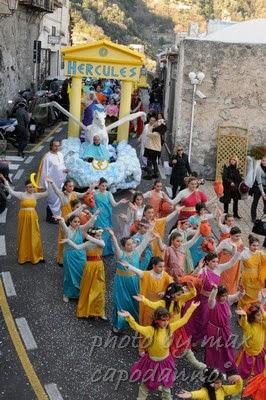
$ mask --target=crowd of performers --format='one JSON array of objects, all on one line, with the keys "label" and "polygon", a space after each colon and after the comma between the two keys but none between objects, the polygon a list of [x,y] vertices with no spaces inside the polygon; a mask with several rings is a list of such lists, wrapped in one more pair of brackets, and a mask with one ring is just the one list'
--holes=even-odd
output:
[{"label": "crowd of performers", "polygon": [[[108,183],[103,177],[83,193],[75,191],[72,180],[65,180],[62,189],[58,183],[66,172],[58,151],[60,143],[52,141],[49,152],[42,165],[43,175],[47,190],[36,193],[31,180],[25,181],[25,192],[15,191],[7,180],[1,176],[10,194],[20,201],[17,229],[18,264],[30,263],[35,264],[45,262],[36,205],[43,197],[48,197],[48,204],[58,225],[58,247],[56,259],[59,265],[63,264],[63,302],[68,303],[69,299],[78,299],[76,314],[77,318],[96,318],[107,320],[105,298],[105,257],[113,255],[117,261],[113,285],[113,298],[111,322],[114,334],[121,334],[130,327],[139,334],[139,359],[131,368],[131,380],[140,382],[138,400],[146,399],[151,391],[161,389],[162,399],[172,399],[171,389],[174,383],[179,357],[184,356],[197,370],[202,370],[205,382],[200,390],[190,392],[182,391],[176,395],[180,398],[220,400],[227,396],[242,393],[243,379],[247,384],[244,394],[259,400],[265,399],[266,314],[264,310],[266,299],[266,254],[260,247],[259,238],[249,234],[248,244],[243,242],[241,231],[234,216],[229,213],[225,214],[220,210],[215,192],[212,199],[208,199],[196,177],[191,176],[184,180],[187,186],[170,199],[163,189],[163,185],[159,180],[155,181],[148,192],[131,191],[131,201],[124,199],[116,201],[108,188]],[[236,349],[230,319],[235,312],[243,334],[240,348]],[[123,236],[120,240],[113,228],[113,209],[123,205],[123,213],[119,209],[119,216],[123,230]],[[204,342],[204,362],[197,360],[197,349]],[[57,172],[51,168],[53,157],[57,159]],[[213,229],[221,232],[219,241],[214,238]],[[165,240],[165,234],[170,231],[169,235]]]}]

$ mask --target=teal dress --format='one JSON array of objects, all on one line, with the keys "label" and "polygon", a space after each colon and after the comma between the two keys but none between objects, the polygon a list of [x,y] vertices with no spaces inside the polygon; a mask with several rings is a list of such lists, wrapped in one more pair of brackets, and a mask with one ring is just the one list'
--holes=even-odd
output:
[{"label": "teal dress", "polygon": [[[110,192],[106,192],[104,193],[100,192],[96,192],[94,196],[96,207],[96,209],[100,209],[101,211],[97,218],[96,226],[100,228],[103,229],[107,228],[112,228],[112,207],[110,199]],[[112,255],[113,255],[113,250],[111,238],[109,232],[108,232],[104,230],[102,237],[105,243],[105,246],[103,250],[103,256]]]},{"label": "teal dress", "polygon": [[[204,238],[201,234],[195,243],[194,243],[190,249],[190,253],[192,258],[193,266],[195,268],[200,260],[204,257],[205,257],[206,253],[202,250],[201,245],[204,239]],[[200,222],[200,217],[196,215],[192,216],[188,219],[189,224],[194,225],[198,225]]]},{"label": "teal dress", "polygon": [[[132,296],[139,294],[139,276],[128,270],[124,267],[118,261],[117,266],[113,287],[113,311],[112,320],[113,326],[117,329],[122,330],[128,328],[129,326],[125,318],[119,316],[118,311],[124,310],[129,312],[137,322],[139,318],[139,304]],[[139,255],[137,251],[134,251],[129,258],[124,251],[120,260],[126,261],[135,267],[139,269]]]},{"label": "teal dress", "polygon": [[[78,298],[80,289],[80,283],[86,262],[86,250],[76,250],[65,242],[63,252],[63,265],[64,271],[63,288],[63,292],[66,297],[73,298]],[[72,233],[72,236],[68,238],[78,245],[83,243],[83,234],[81,229],[78,229]]]},{"label": "teal dress", "polygon": [[[151,244],[148,244],[146,248],[142,254],[140,258],[139,267],[141,270],[146,271],[150,261],[153,255],[152,248]],[[137,247],[138,246],[139,246],[143,240],[145,236],[139,233],[136,233],[132,238]]]}]

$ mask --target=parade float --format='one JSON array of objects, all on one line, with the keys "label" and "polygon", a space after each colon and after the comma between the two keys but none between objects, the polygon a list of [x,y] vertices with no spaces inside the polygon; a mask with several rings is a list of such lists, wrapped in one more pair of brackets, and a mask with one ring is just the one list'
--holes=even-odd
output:
[{"label": "parade float", "polygon": [[[128,143],[129,122],[139,117],[145,118],[145,112],[130,113],[133,84],[139,81],[144,61],[144,55],[126,47],[106,40],[94,43],[66,48],[62,51],[64,58],[66,76],[71,77],[70,108],[69,112],[54,102],[50,103],[69,117],[68,138],[62,141],[62,151],[69,178],[74,180],[77,186],[81,188],[86,187],[103,177],[107,180],[111,191],[114,192],[118,189],[136,188],[139,184],[141,179],[141,167],[135,150]],[[119,120],[106,127],[104,107],[98,106],[94,111],[92,125],[86,126],[80,122],[81,110],[82,77],[114,79],[121,81],[121,94]],[[98,160],[94,158],[91,163],[81,158],[81,149],[83,145],[80,140],[80,128],[82,129],[87,143],[91,145],[94,135],[100,136],[101,142],[108,150],[110,157],[105,160]],[[117,127],[117,143],[110,146],[107,134]]]}]

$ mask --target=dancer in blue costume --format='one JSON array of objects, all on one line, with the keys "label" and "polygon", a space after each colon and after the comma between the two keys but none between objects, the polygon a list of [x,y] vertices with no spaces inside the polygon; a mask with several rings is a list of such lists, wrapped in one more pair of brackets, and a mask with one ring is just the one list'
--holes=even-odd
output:
[{"label": "dancer in blue costume", "polygon": [[[77,250],[65,243],[63,251],[63,266],[64,270],[63,291],[63,301],[68,302],[70,298],[79,298],[80,283],[84,267],[86,263],[86,250]],[[73,215],[69,218],[67,222],[69,225],[68,227],[62,217],[56,217],[59,221],[64,234],[65,238],[72,240],[76,245],[82,244],[87,235],[87,229],[93,226],[97,218],[98,212],[96,212],[92,218],[85,224],[80,227],[80,219],[78,215]]]},{"label": "dancer in blue costume", "polygon": [[[189,217],[188,221],[190,225],[191,225],[195,228],[197,228],[201,221],[205,220],[209,220],[214,218],[213,214],[207,214],[206,206],[205,203],[197,203],[195,208],[197,214],[190,217]],[[198,262],[206,256],[206,254],[202,249],[201,245],[204,239],[205,239],[204,236],[200,235],[196,242],[193,245],[190,249],[193,265],[194,269],[197,266]]]},{"label": "dancer in blue costume", "polygon": [[96,207],[101,210],[101,211],[97,220],[97,227],[104,229],[102,237],[105,243],[105,246],[103,252],[103,256],[112,255],[113,253],[112,242],[110,236],[110,234],[106,228],[112,228],[112,208],[117,206],[120,204],[124,204],[129,201],[125,199],[122,199],[118,202],[115,201],[113,196],[107,189],[107,182],[104,178],[100,178],[98,188],[98,190],[94,192],[94,196]]},{"label": "dancer in blue costume", "polygon": [[147,246],[155,237],[153,233],[149,231],[145,236],[141,244],[135,248],[134,242],[130,237],[121,239],[123,250],[121,250],[114,233],[110,228],[109,231],[113,243],[116,257],[118,262],[113,285],[113,316],[112,314],[113,331],[116,333],[124,329],[128,328],[128,322],[117,314],[119,310],[130,310],[130,314],[138,321],[139,315],[139,306],[137,301],[133,298],[139,291],[139,277],[134,273],[126,269],[119,261],[131,262],[134,267],[139,268],[140,257]]},{"label": "dancer in blue costume", "polygon": [[[139,222],[138,227],[138,232],[133,236],[132,237],[134,243],[138,246],[141,244],[144,239],[146,234],[147,234],[149,228],[149,224],[147,220],[144,218]],[[145,249],[140,258],[139,267],[141,270],[145,271],[147,268],[153,255],[152,248],[151,244],[148,244]]]}]

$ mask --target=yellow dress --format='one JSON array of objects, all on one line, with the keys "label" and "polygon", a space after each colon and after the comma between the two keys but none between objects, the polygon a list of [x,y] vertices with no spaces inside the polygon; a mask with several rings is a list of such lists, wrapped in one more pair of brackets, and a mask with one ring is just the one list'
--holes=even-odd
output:
[{"label": "yellow dress", "polygon": [[39,263],[43,258],[43,251],[40,231],[38,215],[36,211],[36,199],[32,198],[26,198],[20,200],[20,209],[18,214],[17,237],[17,244],[18,262],[21,264],[28,262],[35,264]]},{"label": "yellow dress", "polygon": [[98,247],[95,247],[87,251],[87,262],[84,269],[82,278],[80,286],[80,295],[78,304],[77,309],[77,316],[79,318],[92,316],[101,317],[105,316],[105,293],[106,289],[105,282],[105,273],[104,264],[102,260],[102,248]]},{"label": "yellow dress", "polygon": [[[56,259],[57,263],[62,264],[63,264],[63,249],[64,245],[59,242],[64,238],[63,232],[61,227],[59,225],[58,236],[57,256]],[[65,220],[67,216],[67,215],[72,212],[70,201],[75,200],[78,198],[76,192],[72,192],[69,196],[69,200],[68,203],[61,206],[61,215]]]},{"label": "yellow dress", "polygon": [[[156,219],[155,220],[153,231],[159,234],[162,240],[164,239],[165,228],[166,224],[166,217],[162,218]],[[153,255],[154,256],[162,257],[162,252],[156,239],[151,243]]]},{"label": "yellow dress", "polygon": [[[235,395],[241,393],[243,386],[243,381],[239,376],[239,378],[234,384],[230,385],[222,385],[219,389],[215,391],[216,399],[217,400],[224,400],[228,396]],[[191,398],[197,400],[210,400],[207,389],[206,388],[202,388],[202,389],[195,391],[190,392],[191,394]]]},{"label": "yellow dress", "polygon": [[245,295],[240,299],[238,304],[242,308],[246,310],[253,304],[258,302],[258,295],[261,289],[265,288],[266,270],[266,253],[261,251],[257,251],[256,253],[251,254],[251,256],[247,259],[242,260],[243,268],[242,266],[241,278],[240,282],[245,290]]}]

